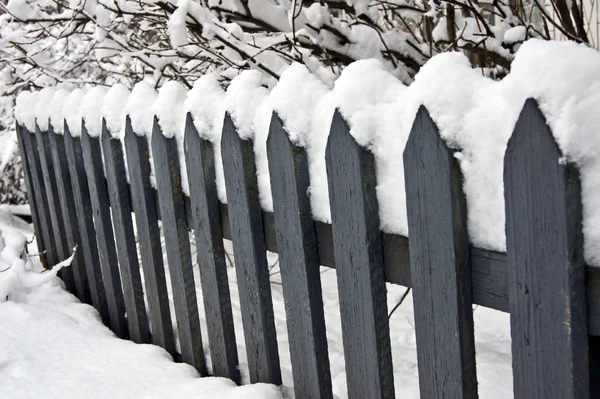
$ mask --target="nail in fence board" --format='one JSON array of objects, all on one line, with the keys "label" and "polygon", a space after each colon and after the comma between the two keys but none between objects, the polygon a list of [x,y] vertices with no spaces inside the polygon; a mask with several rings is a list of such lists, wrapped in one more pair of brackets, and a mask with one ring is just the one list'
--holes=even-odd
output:
[{"label": "nail in fence board", "polygon": [[158,189],[160,212],[165,240],[166,250],[173,293],[181,351],[182,360],[196,368],[202,376],[207,374],[203,350],[192,263],[183,192],[182,191],[177,143],[175,138],[165,138],[155,116],[152,137],[152,147],[154,167]]},{"label": "nail in fence board", "polygon": [[477,398],[477,380],[476,373],[469,246],[466,218],[466,202],[462,189],[462,177],[460,168],[452,152],[439,135],[438,129],[425,108],[420,106],[404,152],[404,162],[408,223],[410,238],[409,244],[420,390],[422,396],[428,398]]},{"label": "nail in fence board", "polygon": [[[33,183],[34,177],[32,167],[29,162],[25,142],[24,134],[29,134],[22,126],[16,123],[15,127],[20,154],[23,167],[23,173],[25,180],[28,195],[27,197],[30,205],[33,225],[37,245],[39,253],[43,253],[45,247],[44,242],[44,236],[42,232],[42,218],[41,214],[43,211],[39,202],[36,198],[36,194]],[[47,262],[44,253],[40,257],[41,264],[46,268],[50,266]]]},{"label": "nail in fence board", "polygon": [[[54,241],[56,250],[56,256],[59,262],[69,257],[71,252],[68,246],[61,206],[60,204],[49,141],[49,135],[47,131],[42,132],[36,124],[36,135],[40,162],[45,188],[44,195],[47,201],[52,229],[55,235]],[[66,287],[69,292],[75,293],[75,286],[73,272],[70,267],[59,270],[59,276],[64,282]]]},{"label": "nail in fence board", "polygon": [[253,148],[253,142],[249,140],[241,140],[230,116],[227,112],[224,121],[222,143],[222,154],[228,205],[229,217],[241,306],[250,379],[252,383],[261,382],[281,385],[281,375],[267,260],[262,215],[260,204]]},{"label": "nail in fence board", "polygon": [[270,174],[274,206],[274,214],[281,275],[285,302],[291,360],[292,365],[295,397],[300,398],[332,398],[332,388],[324,316],[315,224],[313,220],[308,190],[310,185],[307,154],[305,150],[291,143],[280,118],[273,112],[267,144]]},{"label": "nail in fence board", "polygon": [[126,122],[125,144],[127,149],[126,154],[131,185],[131,199],[135,216],[142,265],[144,272],[144,278],[149,310],[149,316],[152,332],[152,342],[166,349],[174,358],[176,354],[174,334],[172,325],[165,272],[161,247],[160,230],[158,225],[157,208],[154,191],[151,185],[150,176],[149,148],[148,141],[146,137],[136,135],[131,126],[131,121],[128,116]]},{"label": "nail in fence board", "polygon": [[129,329],[130,339],[137,343],[150,343],[150,334],[147,317],[138,258],[136,240],[132,222],[130,197],[128,187],[122,143],[119,139],[113,139],[106,125],[106,121],[103,118],[101,140],[113,225],[119,266]]},{"label": "nail in fence board", "polygon": [[86,271],[82,255],[81,241],[76,216],[73,212],[75,200],[68,168],[68,161],[65,152],[64,139],[62,134],[56,134],[50,124],[48,135],[55,172],[56,184],[65,228],[67,248],[78,248],[70,267],[73,273],[74,280],[77,296],[82,302],[91,303],[90,292]]},{"label": "nail in fence board", "polygon": [[216,185],[215,162],[212,142],[201,139],[193,123],[192,117],[189,113],[186,118],[185,137],[185,154],[187,170],[194,172],[188,175],[190,191],[190,203],[197,249],[197,260],[200,273],[209,340],[213,375],[229,378],[239,384],[241,379],[238,367],[238,358],[232,312],[223,238],[221,227],[220,207]]},{"label": "nail in fence board", "polygon": [[73,192],[74,208],[80,236],[80,245],[79,249],[83,255],[83,259],[89,284],[92,304],[98,311],[105,325],[110,325],[110,320],[105,288],[102,276],[96,236],[93,221],[93,214],[87,179],[84,166],[83,156],[80,138],[72,137],[66,122],[64,122],[64,131],[63,135],[67,162]]},{"label": "nail in fence board", "polygon": [[577,168],[561,161],[561,153],[535,100],[529,99],[522,110],[505,154],[504,176],[506,209],[507,255],[511,322],[513,373],[515,398],[589,398],[588,352],[585,275],[582,245],[580,184]]},{"label": "nail in fence board", "polygon": [[333,241],[337,275],[348,393],[350,398],[394,398],[394,389],[383,258],[383,248],[379,222],[374,156],[370,151],[359,146],[350,134],[349,127],[337,110],[333,117],[326,153],[326,162],[332,218]]},{"label": "nail in fence board", "polygon": [[81,136],[81,141],[90,197],[93,211],[97,242],[100,258],[100,262],[109,310],[110,326],[117,336],[124,339],[129,338],[129,333],[125,313],[125,306],[113,232],[109,199],[103,167],[102,154],[100,139],[89,135],[85,126],[85,122],[82,119]]}]

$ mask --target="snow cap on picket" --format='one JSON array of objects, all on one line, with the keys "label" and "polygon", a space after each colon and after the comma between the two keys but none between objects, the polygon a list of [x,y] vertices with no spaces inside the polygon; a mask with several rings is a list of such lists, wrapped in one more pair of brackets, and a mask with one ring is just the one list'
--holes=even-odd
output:
[{"label": "snow cap on picket", "polygon": [[55,91],[55,92],[51,100],[49,111],[51,125],[55,133],[63,134],[64,126],[64,122],[62,110],[69,96],[69,92],[64,89],[59,89]]},{"label": "snow cap on picket", "polygon": [[209,140],[214,143],[220,142],[222,128],[225,109],[225,92],[220,85],[215,75],[208,74],[201,77],[196,81],[192,89],[188,94],[185,104],[185,110],[191,114],[196,129],[201,137]]},{"label": "snow cap on picket", "polygon": [[138,135],[150,137],[152,132],[154,113],[154,104],[158,96],[158,94],[154,88],[148,83],[144,81],[141,81],[134,86],[130,94],[125,108],[125,112],[130,118],[133,131]]},{"label": "snow cap on picket", "polygon": [[36,103],[38,102],[39,92],[35,91],[31,92],[25,91],[19,94],[17,98],[15,110],[15,115],[18,122],[23,125],[31,132],[35,132],[36,125],[35,116]]},{"label": "snow cap on picket", "polygon": [[131,91],[122,84],[116,84],[109,89],[105,96],[102,104],[101,113],[106,123],[106,125],[112,137],[120,138],[124,136],[125,126],[126,108]]},{"label": "snow cap on picket", "polygon": [[159,89],[158,96],[155,101],[153,107],[154,112],[157,117],[162,130],[163,135],[168,138],[178,137],[182,138],[184,133],[185,117],[185,111],[184,104],[187,96],[187,92],[181,84],[175,81],[168,82]]},{"label": "snow cap on picket", "polygon": [[37,123],[41,131],[47,131],[50,117],[50,110],[51,102],[55,92],[54,88],[47,87],[42,89],[39,93],[38,101],[37,101],[34,112],[36,117]]},{"label": "snow cap on picket", "polygon": [[262,86],[262,74],[255,70],[246,70],[233,79],[227,90],[225,100],[225,108],[230,114],[239,135],[243,140],[254,138],[255,134],[259,129],[258,124],[261,124],[260,117],[257,112],[262,102],[264,102],[268,96],[269,92],[266,88]]},{"label": "snow cap on picket", "polygon": [[62,117],[67,123],[70,134],[74,137],[78,137],[81,135],[82,115],[81,107],[83,98],[87,92],[83,89],[77,88],[72,91],[67,98],[62,109]]},{"label": "snow cap on picket", "polygon": [[101,111],[104,98],[107,92],[106,88],[102,86],[96,86],[86,93],[82,100],[81,109],[87,132],[92,137],[100,137],[102,130],[102,115]]}]

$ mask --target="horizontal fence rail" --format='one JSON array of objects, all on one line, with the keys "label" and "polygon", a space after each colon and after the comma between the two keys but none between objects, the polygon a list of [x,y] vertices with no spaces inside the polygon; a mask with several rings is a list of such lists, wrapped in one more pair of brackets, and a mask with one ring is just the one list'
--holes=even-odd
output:
[{"label": "horizontal fence rail", "polygon": [[[136,135],[127,117],[124,139],[113,138],[104,123],[100,138],[89,135],[82,120],[82,137],[72,137],[65,122],[64,138],[53,132],[16,125],[38,245],[47,266],[68,255],[67,247],[83,246],[73,271],[62,275],[69,290],[98,309],[104,322],[120,337],[158,344],[178,359],[195,366],[203,376],[208,374],[201,335],[190,248],[190,231],[195,235],[211,359],[211,374],[241,382],[224,253],[223,238],[233,241],[250,382],[282,383],[266,254],[266,250],[279,254],[296,398],[329,398],[333,397],[319,271],[320,265],[337,269],[348,392],[350,398],[388,398],[395,397],[387,312],[385,282],[413,288],[420,394],[427,398],[477,398],[477,385],[472,304],[510,313],[515,398],[593,398],[600,394],[598,367],[600,360],[600,268],[584,266],[582,251],[580,182],[576,168],[559,162],[561,155],[537,103],[527,100],[505,154],[505,186],[508,254],[470,246],[466,226],[466,206],[460,169],[424,106],[419,110],[404,153],[408,222],[412,238],[380,232],[374,155],[356,143],[346,122],[337,111],[332,121],[326,159],[333,224],[313,221],[307,191],[310,186],[306,151],[290,142],[283,122],[273,114],[267,146],[275,212],[264,212],[259,205],[253,142],[240,139],[232,119],[225,114],[222,149],[228,205],[218,202],[213,143],[200,137],[189,114],[185,126],[184,159],[179,159],[177,139],[165,137],[155,117],[152,138]],[[171,320],[159,223],[162,227],[175,308],[175,320]],[[187,166],[190,195],[183,195],[180,165]],[[173,321],[176,325],[180,348],[175,348]],[[151,186],[151,169],[155,172],[157,189]],[[527,205],[529,200],[540,204],[534,209]],[[134,222],[139,242],[134,241]]]}]

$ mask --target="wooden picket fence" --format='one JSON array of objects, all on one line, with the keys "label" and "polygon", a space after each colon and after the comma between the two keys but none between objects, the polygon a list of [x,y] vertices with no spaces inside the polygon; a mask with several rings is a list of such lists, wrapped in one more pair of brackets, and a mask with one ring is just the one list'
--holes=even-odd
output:
[{"label": "wooden picket fence", "polygon": [[[510,312],[515,398],[600,398],[598,364],[600,354],[600,271],[583,264],[580,186],[577,168],[558,161],[562,156],[534,99],[526,102],[506,150],[504,173],[506,212],[507,254],[471,247],[466,229],[466,206],[460,169],[425,108],[419,109],[404,155],[409,238],[380,232],[374,155],[356,143],[340,113],[334,114],[326,155],[332,218],[332,225],[313,221],[307,191],[310,184],[306,151],[291,143],[278,116],[273,114],[267,146],[274,205],[274,213],[261,211],[252,141],[241,140],[229,115],[225,115],[222,146],[228,205],[221,204],[217,197],[213,144],[200,138],[189,115],[185,127],[185,160],[179,159],[175,139],[165,138],[155,117],[151,142],[157,191],[151,186],[148,139],[136,135],[127,119],[124,143],[111,137],[104,123],[101,138],[91,138],[83,125],[81,138],[71,137],[66,122],[64,135],[17,126],[20,147],[38,244],[47,265],[67,257],[76,243],[80,248],[72,268],[61,273],[68,289],[97,309],[105,323],[120,337],[157,344],[207,376],[190,252],[190,230],[195,233],[213,374],[241,382],[226,268],[223,238],[233,241],[250,381],[281,384],[281,375],[266,254],[266,250],[279,253],[296,398],[333,398],[325,328],[319,265],[336,268],[349,398],[390,398],[395,396],[385,281],[413,288],[420,389],[422,398],[474,398],[478,397],[472,304]],[[159,220],[162,224],[181,349],[176,351],[165,276]],[[185,162],[189,173],[189,198],[182,192],[179,162]],[[148,308],[145,306],[132,212],[135,216]]]}]

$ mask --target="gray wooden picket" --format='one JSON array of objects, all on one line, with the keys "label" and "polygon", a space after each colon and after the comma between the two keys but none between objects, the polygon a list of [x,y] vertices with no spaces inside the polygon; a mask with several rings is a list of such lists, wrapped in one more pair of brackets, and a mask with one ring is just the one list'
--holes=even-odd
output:
[{"label": "gray wooden picket", "polygon": [[116,335],[124,339],[129,338],[129,331],[127,326],[125,304],[113,232],[108,192],[104,172],[100,139],[89,135],[84,121],[82,121],[81,134],[81,143],[91,202],[93,213],[103,281],[106,292],[111,328]]},{"label": "gray wooden picket", "polygon": [[[49,140],[47,131],[41,131],[36,123],[36,135],[40,164],[44,182],[45,192],[45,199],[48,203],[48,208],[53,231],[56,236],[54,240],[56,251],[56,260],[61,261],[67,258],[71,255],[71,250],[68,245],[66,235],[63,215],[60,203],[50,148]],[[75,285],[73,271],[69,268],[64,268],[59,271],[59,276],[64,282],[66,287],[69,292],[75,292]]]},{"label": "gray wooden picket", "polygon": [[310,184],[307,155],[305,150],[291,143],[280,118],[273,112],[267,144],[275,221],[279,254],[279,262],[286,310],[289,342],[294,384],[294,390],[296,398],[333,398],[326,335],[320,276],[317,240],[308,191]]},{"label": "gray wooden picket", "polygon": [[515,398],[589,398],[588,349],[585,276],[581,230],[582,214],[579,174],[573,164],[566,164],[542,113],[534,100],[529,99],[522,110],[507,148],[504,169],[506,212],[507,253],[514,388]]},{"label": "gray wooden picket", "polygon": [[281,384],[281,376],[269,276],[264,237],[262,215],[260,204],[252,140],[242,140],[239,136],[230,115],[226,112],[222,136],[222,150],[229,216],[242,314],[250,379],[252,383],[260,382],[276,384]]},{"label": "gray wooden picket", "polygon": [[131,187],[131,200],[135,217],[147,298],[149,310],[149,317],[152,333],[152,342],[162,347],[174,357],[176,353],[174,334],[172,325],[168,294],[157,214],[157,206],[154,193],[150,179],[151,168],[149,158],[149,147],[147,137],[139,136],[133,131],[130,118],[126,118],[125,144],[127,149],[126,155]]},{"label": "gray wooden picket", "polygon": [[87,277],[87,274],[81,253],[81,241],[76,216],[72,211],[74,207],[74,197],[68,168],[63,135],[55,133],[53,128],[50,124],[48,133],[53,165],[55,169],[55,177],[65,229],[66,237],[68,248],[78,248],[70,267],[73,273],[74,280],[77,296],[82,302],[91,303],[90,290]]},{"label": "gray wooden picket", "polygon": [[68,125],[65,120],[63,134],[67,164],[69,171],[73,194],[74,208],[80,236],[81,244],[79,249],[82,253],[90,290],[91,302],[98,311],[105,325],[110,325],[110,319],[107,300],[98,251],[96,234],[93,222],[93,214],[83,156],[80,138],[71,135]]},{"label": "gray wooden picket", "polygon": [[181,180],[177,143],[175,138],[168,138],[163,135],[157,118],[155,116],[152,135],[152,149],[154,168],[159,196],[159,205],[173,294],[178,329],[182,360],[196,368],[202,376],[207,374],[203,350],[193,271],[192,266],[190,245]]},{"label": "gray wooden picket", "polygon": [[340,113],[336,111],[333,117],[326,153],[326,162],[331,210],[334,248],[338,285],[348,392],[349,398],[394,398],[394,389],[383,259],[383,248],[379,222],[374,155],[357,144]]},{"label": "gray wooden picket", "polygon": [[131,214],[132,210],[128,188],[124,156],[122,145],[120,139],[113,139],[106,125],[107,121],[103,120],[101,137],[105,171],[109,196],[119,267],[129,330],[130,339],[137,343],[150,343],[150,333],[146,311],[138,257],[136,241]]},{"label": "gray wooden picket", "polygon": [[238,357],[233,320],[226,262],[216,182],[214,150],[211,142],[201,139],[194,125],[191,115],[186,116],[185,137],[185,154],[187,170],[194,172],[188,175],[191,210],[197,249],[197,260],[200,272],[202,291],[206,316],[213,375],[230,378],[237,383],[242,383],[238,365]]},{"label": "gray wooden picket", "polygon": [[410,233],[410,258],[420,390],[422,396],[428,398],[477,398],[477,384],[473,325],[469,244],[466,220],[466,201],[462,189],[462,174],[453,153],[440,137],[438,129],[425,108],[420,106],[403,155],[407,204],[408,226]]},{"label": "gray wooden picket", "polygon": [[36,172],[31,168],[35,167],[29,163],[28,155],[25,145],[25,139],[24,134],[30,135],[24,130],[26,129],[17,122],[15,127],[17,139],[23,171],[24,178],[28,195],[28,201],[30,206],[34,231],[36,242],[40,256],[40,260],[43,266],[46,268],[50,266],[46,260],[44,252],[45,247],[43,230],[42,225],[42,219],[43,208],[40,203],[36,198],[35,186],[33,182]]}]

